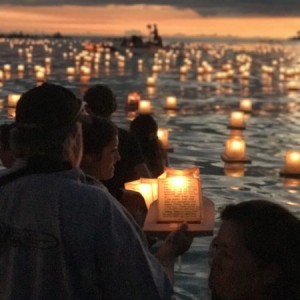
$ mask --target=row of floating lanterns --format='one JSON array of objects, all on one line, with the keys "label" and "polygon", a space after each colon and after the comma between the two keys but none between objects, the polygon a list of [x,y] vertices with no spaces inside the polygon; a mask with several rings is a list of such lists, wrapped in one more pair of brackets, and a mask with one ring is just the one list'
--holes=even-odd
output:
[{"label": "row of floating lanterns", "polygon": [[[225,141],[225,150],[221,157],[225,163],[240,163],[244,164],[251,163],[252,160],[246,154],[246,144],[239,131],[246,130],[246,124],[245,122],[246,116],[252,112],[252,103],[251,99],[242,99],[239,104],[239,111],[235,111],[231,112],[229,121],[228,128],[232,130],[231,136]],[[293,177],[300,176],[300,151],[296,150],[287,150],[284,159],[284,167],[280,172],[280,176]],[[151,100],[142,100],[139,94],[135,92],[128,94],[128,105],[136,107],[140,114],[151,114],[152,112]],[[165,100],[165,109],[176,110],[177,108],[177,98],[173,96],[167,96]],[[169,147],[168,136],[166,133],[162,142],[165,147]],[[231,169],[234,169],[234,165],[231,165]],[[230,170],[230,165],[226,165]]]}]

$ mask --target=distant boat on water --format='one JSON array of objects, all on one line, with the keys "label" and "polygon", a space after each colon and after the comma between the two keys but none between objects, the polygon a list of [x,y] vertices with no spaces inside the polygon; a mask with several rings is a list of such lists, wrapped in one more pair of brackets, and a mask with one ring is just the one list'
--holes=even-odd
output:
[{"label": "distant boat on water", "polygon": [[158,49],[163,48],[163,40],[161,36],[159,35],[158,28],[156,24],[150,25],[152,24],[148,24],[147,27],[149,31],[149,35],[148,39],[146,39],[139,35],[131,35],[130,37],[126,37],[122,38],[120,45],[123,48],[129,48],[133,50],[133,52],[145,51],[155,51]]},{"label": "distant boat on water", "polygon": [[297,33],[297,35],[290,38],[289,39],[289,40],[294,41],[300,41],[300,30],[298,30]]}]

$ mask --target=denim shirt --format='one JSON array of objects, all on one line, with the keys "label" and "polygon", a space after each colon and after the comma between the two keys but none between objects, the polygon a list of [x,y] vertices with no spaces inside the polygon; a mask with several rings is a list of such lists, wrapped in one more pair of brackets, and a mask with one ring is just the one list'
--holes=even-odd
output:
[{"label": "denim shirt", "polygon": [[172,294],[172,287],[160,264],[150,252],[144,242],[143,233],[130,221],[120,205],[109,193],[96,187],[87,185],[80,181],[81,171],[76,169],[65,171],[28,175],[16,179],[0,187],[0,300],[55,300],[77,299],[88,300],[100,299],[133,300],[145,300],[170,299]]}]

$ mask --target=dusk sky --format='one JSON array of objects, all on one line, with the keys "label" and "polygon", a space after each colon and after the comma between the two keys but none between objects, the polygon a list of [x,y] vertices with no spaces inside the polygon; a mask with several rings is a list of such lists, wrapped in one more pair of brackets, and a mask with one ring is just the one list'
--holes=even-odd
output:
[{"label": "dusk sky", "polygon": [[131,1],[63,0],[0,0],[0,32],[20,31],[34,33],[53,33],[58,31],[63,34],[96,35],[128,35],[134,32],[147,35],[147,24],[158,24],[161,36],[167,36],[179,35],[194,36],[207,35],[251,37],[287,38],[296,34],[300,27],[300,0],[196,0],[144,1]]}]

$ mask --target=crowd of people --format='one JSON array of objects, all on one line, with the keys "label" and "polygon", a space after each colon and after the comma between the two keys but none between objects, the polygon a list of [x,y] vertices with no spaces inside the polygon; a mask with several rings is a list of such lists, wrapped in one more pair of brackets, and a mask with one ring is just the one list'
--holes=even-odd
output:
[{"label": "crowd of people", "polygon": [[[39,299],[144,299],[171,299],[173,294],[175,258],[189,250],[193,240],[188,230],[188,224],[184,224],[168,235],[154,255],[149,248],[149,242],[142,230],[147,211],[147,207],[141,194],[123,189],[125,182],[144,177],[158,177],[169,162],[157,138],[157,124],[152,116],[138,116],[130,125],[130,131],[119,128],[110,119],[117,108],[116,97],[110,88],[101,84],[90,87],[85,94],[82,101],[67,89],[59,85],[45,83],[23,93],[17,105],[15,123],[0,125],[0,158],[7,169],[0,174],[0,300]],[[209,284],[211,299],[228,300],[300,300],[300,220],[280,205],[264,200],[252,200],[225,207],[221,214],[221,226],[210,247],[210,265]]]}]

